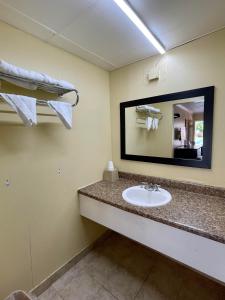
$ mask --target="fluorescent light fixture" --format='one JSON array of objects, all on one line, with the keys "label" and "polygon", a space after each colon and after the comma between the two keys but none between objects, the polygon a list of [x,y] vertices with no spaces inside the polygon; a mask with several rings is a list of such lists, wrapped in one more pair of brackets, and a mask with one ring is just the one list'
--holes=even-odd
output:
[{"label": "fluorescent light fixture", "polygon": [[154,36],[141,20],[131,8],[127,3],[126,1],[122,0],[113,0],[128,17],[136,26],[144,35],[157,50],[158,50],[160,54],[164,54],[166,52],[164,48],[160,43]]}]

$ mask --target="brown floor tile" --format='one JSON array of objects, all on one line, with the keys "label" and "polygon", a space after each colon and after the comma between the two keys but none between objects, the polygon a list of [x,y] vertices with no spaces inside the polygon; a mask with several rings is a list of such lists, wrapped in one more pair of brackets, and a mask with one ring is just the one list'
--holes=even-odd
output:
[{"label": "brown floor tile", "polygon": [[181,300],[225,300],[225,287],[189,269],[185,268],[183,268],[181,275],[183,280],[181,288],[178,299]]},{"label": "brown floor tile", "polygon": [[111,292],[115,296],[121,299],[133,299],[139,290],[144,279],[141,277],[134,274],[125,268],[121,266],[116,263],[108,256],[102,253],[97,250],[95,250],[85,258],[82,262],[81,272],[88,274],[92,279],[96,281],[102,286]]},{"label": "brown floor tile", "polygon": [[93,277],[115,296],[120,299],[134,299],[148,274],[154,262],[150,258],[142,249],[139,245],[130,240],[118,235],[113,235],[99,247],[94,250],[91,257],[88,259],[87,270],[88,274]]},{"label": "brown floor tile", "polygon": [[36,299],[40,300],[63,300],[57,292],[53,287],[51,287],[49,288]]},{"label": "brown floor tile", "polygon": [[98,300],[102,299],[111,300],[116,300],[116,298],[114,297],[92,277],[87,274],[83,273],[82,273],[75,277],[74,277],[70,283],[66,285],[66,287],[59,292],[59,293],[62,298],[62,299],[69,300]]},{"label": "brown floor tile", "polygon": [[60,291],[66,287],[74,278],[78,277],[80,273],[84,270],[85,273],[85,271],[83,265],[83,260],[82,260],[74,266],[64,274],[64,275],[54,282],[52,286],[53,286],[56,291]]},{"label": "brown floor tile", "polygon": [[49,289],[38,298],[38,300],[140,300],[225,300],[225,287],[222,286],[173,261],[168,258],[115,233],[100,245],[94,249],[78,263],[53,284]]},{"label": "brown floor tile", "polygon": [[135,276],[145,279],[154,263],[154,258],[151,251],[149,251],[144,247],[127,238],[121,236],[117,234],[113,234],[102,246],[97,249],[98,253],[102,256],[103,255],[109,259],[113,264],[116,264],[121,267],[126,269],[127,271]]},{"label": "brown floor tile", "polygon": [[160,300],[168,299],[174,300],[178,298],[178,294],[180,290],[182,282],[182,278],[181,280],[180,275],[175,263],[170,262],[163,259],[163,261],[157,260],[156,261],[154,266],[151,270],[149,275],[147,279],[144,283],[135,300],[145,300],[149,299]]}]

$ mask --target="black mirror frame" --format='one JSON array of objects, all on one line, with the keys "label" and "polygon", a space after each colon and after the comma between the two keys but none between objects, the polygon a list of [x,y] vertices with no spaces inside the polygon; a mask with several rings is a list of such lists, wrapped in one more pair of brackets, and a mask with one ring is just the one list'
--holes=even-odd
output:
[{"label": "black mirror frame", "polygon": [[[214,86],[207,87],[185,91],[157,96],[135,100],[120,103],[120,129],[121,151],[121,159],[127,160],[147,162],[183,166],[199,168],[204,168],[211,169],[212,149],[213,120],[214,96]],[[125,134],[126,130],[125,125],[125,109],[129,107],[154,103],[164,102],[190,98],[202,96],[204,97],[204,126],[203,141],[204,139],[203,149],[204,155],[202,160],[186,159],[173,158],[169,158],[150,156],[144,156],[138,155],[126,154],[126,138]]]}]

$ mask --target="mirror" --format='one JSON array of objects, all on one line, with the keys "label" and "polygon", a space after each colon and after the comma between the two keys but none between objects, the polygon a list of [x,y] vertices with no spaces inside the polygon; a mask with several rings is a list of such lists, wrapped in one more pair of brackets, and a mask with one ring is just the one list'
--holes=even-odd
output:
[{"label": "mirror", "polygon": [[213,118],[213,110],[214,87],[198,89],[131,101],[120,103],[121,123],[121,158],[125,159],[186,166],[207,168],[211,167],[212,130]]}]

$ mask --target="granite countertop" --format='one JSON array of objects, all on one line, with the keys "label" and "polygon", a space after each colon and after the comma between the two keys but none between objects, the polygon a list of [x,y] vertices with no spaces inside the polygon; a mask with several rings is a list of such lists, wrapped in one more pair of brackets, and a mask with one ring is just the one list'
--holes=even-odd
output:
[{"label": "granite countertop", "polygon": [[[120,179],[113,183],[105,181],[101,181],[86,187],[79,190],[80,194],[85,195],[105,203],[129,212],[187,231],[225,244],[225,189],[199,185],[153,177],[133,176],[122,173]],[[170,203],[164,206],[151,208],[145,208],[131,205],[123,200],[122,195],[123,190],[134,185],[138,185],[142,181],[146,181],[161,184],[161,187],[169,191],[172,195],[172,199]]]}]

